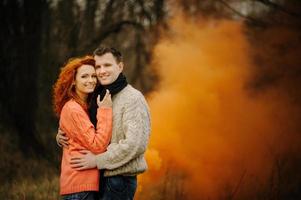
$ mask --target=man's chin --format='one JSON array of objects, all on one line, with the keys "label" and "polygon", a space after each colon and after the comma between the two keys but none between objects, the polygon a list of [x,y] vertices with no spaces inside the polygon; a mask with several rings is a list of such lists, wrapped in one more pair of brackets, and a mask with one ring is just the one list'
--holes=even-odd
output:
[{"label": "man's chin", "polygon": [[100,84],[104,86],[107,85],[112,84],[108,81],[100,81]]}]

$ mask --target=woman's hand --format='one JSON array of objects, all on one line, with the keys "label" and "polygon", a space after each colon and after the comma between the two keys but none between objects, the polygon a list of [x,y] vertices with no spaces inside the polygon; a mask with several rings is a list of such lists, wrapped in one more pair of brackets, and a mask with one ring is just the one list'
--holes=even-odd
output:
[{"label": "woman's hand", "polygon": [[97,99],[97,103],[98,107],[112,107],[112,102],[111,95],[108,89],[106,89],[106,93],[102,101],[100,101],[100,96],[98,95]]}]

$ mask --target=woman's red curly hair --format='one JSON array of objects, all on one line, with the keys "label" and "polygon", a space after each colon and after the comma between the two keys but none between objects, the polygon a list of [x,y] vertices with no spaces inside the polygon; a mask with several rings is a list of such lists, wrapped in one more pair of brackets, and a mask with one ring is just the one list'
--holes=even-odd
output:
[{"label": "woman's red curly hair", "polygon": [[57,80],[53,87],[53,103],[54,111],[57,117],[59,117],[62,109],[65,103],[71,99],[73,99],[77,102],[86,110],[87,110],[87,103],[82,101],[78,96],[75,91],[75,87],[73,83],[75,79],[77,71],[77,69],[83,65],[91,65],[95,67],[95,61],[92,56],[85,56],[83,57],[70,59],[61,69],[61,71]]}]

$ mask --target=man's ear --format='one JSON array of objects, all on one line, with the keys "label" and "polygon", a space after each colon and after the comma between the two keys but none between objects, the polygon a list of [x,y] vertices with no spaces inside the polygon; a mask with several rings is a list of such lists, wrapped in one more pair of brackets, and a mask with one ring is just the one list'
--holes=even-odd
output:
[{"label": "man's ear", "polygon": [[124,63],[123,62],[119,62],[118,66],[119,66],[121,73],[123,71]]}]

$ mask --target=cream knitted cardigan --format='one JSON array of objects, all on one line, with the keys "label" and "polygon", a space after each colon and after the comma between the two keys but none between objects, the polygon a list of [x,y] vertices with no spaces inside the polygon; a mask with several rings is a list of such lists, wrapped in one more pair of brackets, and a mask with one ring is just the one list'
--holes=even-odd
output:
[{"label": "cream knitted cardigan", "polygon": [[105,152],[96,156],[97,167],[100,169],[106,169],[104,174],[105,176],[124,175],[135,175],[144,172],[147,168],[147,164],[145,160],[144,155],[149,140],[150,132],[150,117],[148,105],[143,95],[137,90],[130,85],[128,85],[113,97],[113,126],[111,143],[110,144]]}]

